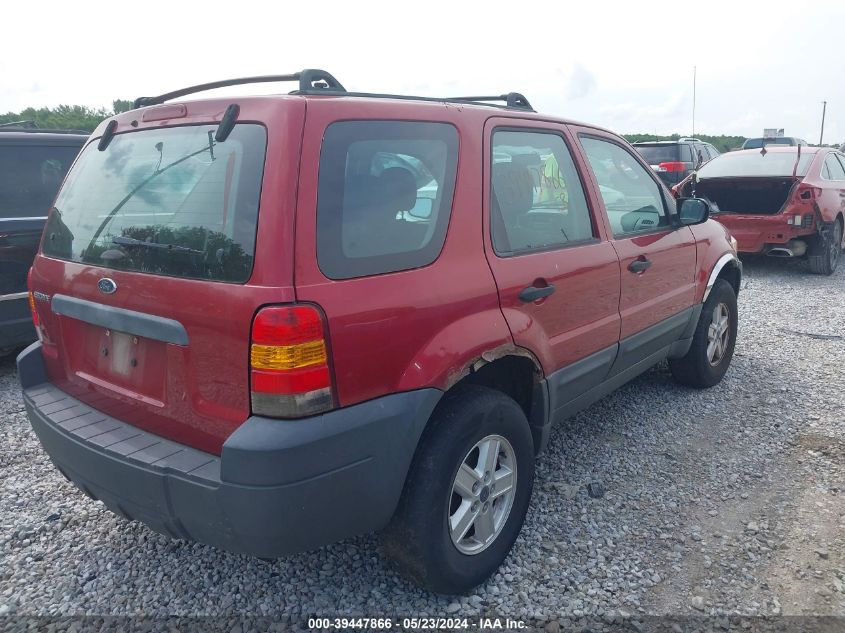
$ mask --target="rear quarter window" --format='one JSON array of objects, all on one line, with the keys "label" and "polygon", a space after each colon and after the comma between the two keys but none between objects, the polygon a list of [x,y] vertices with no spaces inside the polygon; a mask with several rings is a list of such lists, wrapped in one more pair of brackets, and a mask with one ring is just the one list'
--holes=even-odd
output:
[{"label": "rear quarter window", "polygon": [[320,156],[317,213],[317,247],[318,263],[323,274],[332,279],[344,279],[417,268],[432,263],[440,253],[444,242],[452,204],[457,168],[458,136],[454,126],[443,123],[386,121],[346,121],[332,124],[326,130]]}]

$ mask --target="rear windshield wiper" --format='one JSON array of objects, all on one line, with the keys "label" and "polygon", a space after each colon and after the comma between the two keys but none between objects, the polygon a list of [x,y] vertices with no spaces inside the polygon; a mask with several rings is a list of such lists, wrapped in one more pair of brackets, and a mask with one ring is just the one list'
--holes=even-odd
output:
[{"label": "rear windshield wiper", "polygon": [[112,243],[122,246],[133,246],[152,249],[167,250],[167,251],[200,254],[204,254],[204,251],[178,245],[144,241],[129,237],[121,236],[112,237]]}]

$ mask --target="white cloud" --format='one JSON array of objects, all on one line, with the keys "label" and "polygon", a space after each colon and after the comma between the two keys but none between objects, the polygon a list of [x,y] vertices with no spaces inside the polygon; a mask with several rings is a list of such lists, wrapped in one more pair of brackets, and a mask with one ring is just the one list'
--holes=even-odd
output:
[{"label": "white cloud", "polygon": [[[188,85],[229,77],[290,72],[307,67],[322,67],[334,73],[350,90],[421,93],[427,96],[522,91],[537,108],[554,115],[596,123],[620,132],[650,131],[687,133],[691,129],[692,65],[698,65],[697,118],[708,126],[700,132],[757,134],[766,126],[784,127],[788,133],[817,140],[823,98],[828,100],[827,140],[845,132],[845,50],[837,28],[845,22],[845,3],[828,1],[802,5],[777,5],[711,0],[705,5],[680,3],[668,11],[656,5],[610,1],[588,4],[557,3],[510,5],[506,13],[495,3],[434,0],[416,5],[382,0],[367,2],[271,3],[243,0],[236,6],[220,0],[182,3],[148,0],[139,5],[41,0],[38,12],[46,18],[23,22],[4,33],[0,47],[0,112],[65,103],[109,108],[113,99],[155,94]],[[255,86],[255,93],[288,90],[286,86]]]}]

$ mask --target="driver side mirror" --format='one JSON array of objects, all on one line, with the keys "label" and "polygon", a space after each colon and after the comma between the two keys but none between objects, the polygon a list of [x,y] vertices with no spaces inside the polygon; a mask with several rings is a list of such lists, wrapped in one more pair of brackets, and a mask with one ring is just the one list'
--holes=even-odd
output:
[{"label": "driver side mirror", "polygon": [[679,198],[677,202],[678,216],[682,225],[687,226],[700,224],[704,222],[709,218],[710,212],[710,204],[704,200],[697,198]]}]

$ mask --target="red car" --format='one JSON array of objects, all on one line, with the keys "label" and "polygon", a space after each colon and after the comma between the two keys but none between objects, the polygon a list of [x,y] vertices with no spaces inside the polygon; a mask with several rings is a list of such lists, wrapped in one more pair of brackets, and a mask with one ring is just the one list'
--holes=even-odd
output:
[{"label": "red car", "polygon": [[60,190],[31,273],[31,301],[40,339],[17,359],[30,422],[59,470],[90,496],[164,534],[261,557],[281,556],[370,531],[381,531],[386,550],[409,577],[436,592],[464,592],[487,578],[502,563],[522,526],[533,484],[534,458],[547,444],[550,425],[582,409],[667,357],[676,380],[699,388],[717,384],[728,369],[736,337],[741,268],[725,228],[707,219],[708,205],[698,199],[677,201],[627,142],[607,130],[536,114],[522,95],[443,99],[348,93],[328,72],[309,71],[271,79],[300,82],[290,95],[164,103],[210,85],[137,101],[140,108],[105,121],[94,133]]},{"label": "red car", "polygon": [[778,147],[770,145],[762,149],[737,151],[721,155],[701,168],[696,179],[690,177],[675,187],[678,196],[697,195],[711,202],[712,216],[728,228],[737,241],[739,251],[782,257],[807,257],[812,273],[830,275],[837,268],[843,245],[843,224],[845,220],[845,155],[833,149],[818,147]]}]

